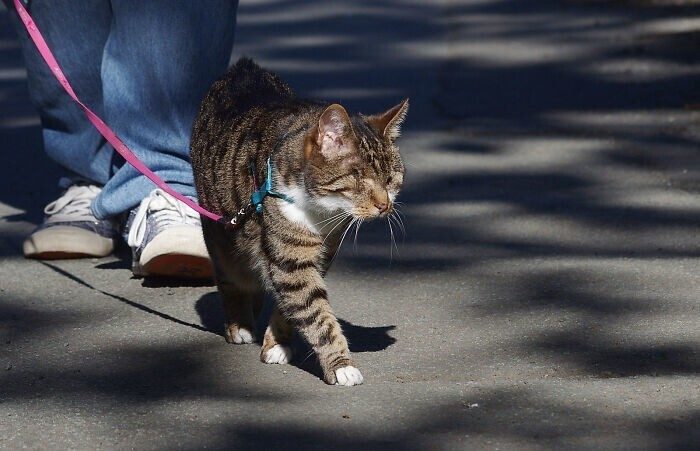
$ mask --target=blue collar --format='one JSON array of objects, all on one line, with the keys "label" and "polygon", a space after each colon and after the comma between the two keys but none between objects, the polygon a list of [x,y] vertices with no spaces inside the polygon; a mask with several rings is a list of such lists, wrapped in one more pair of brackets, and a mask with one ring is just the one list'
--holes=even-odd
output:
[{"label": "blue collar", "polygon": [[288,196],[274,190],[272,180],[273,167],[271,162],[271,158],[277,151],[288,136],[306,131],[308,128],[303,126],[295,130],[289,130],[279,138],[267,160],[267,170],[264,183],[258,187],[257,174],[254,161],[252,159],[249,166],[253,181],[254,191],[252,194],[250,203],[254,206],[257,213],[261,214],[263,210],[263,200],[268,196],[278,198],[290,203],[294,203],[294,199]]},{"label": "blue collar", "polygon": [[292,198],[284,194],[278,192],[273,189],[272,178],[272,170],[271,155],[267,160],[267,170],[264,183],[259,188],[257,185],[257,180],[255,166],[254,162],[251,161],[250,165],[250,169],[253,179],[255,190],[251,196],[251,203],[255,208],[256,213],[261,214],[263,210],[263,202],[265,197],[269,196],[281,199],[291,203],[295,202]]}]

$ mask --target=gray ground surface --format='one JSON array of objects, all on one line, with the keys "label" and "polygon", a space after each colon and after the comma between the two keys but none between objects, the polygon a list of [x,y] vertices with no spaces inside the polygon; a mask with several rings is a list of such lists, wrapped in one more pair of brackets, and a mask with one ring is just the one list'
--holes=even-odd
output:
[{"label": "gray ground surface", "polygon": [[299,5],[268,0],[241,5],[236,55],[249,54],[279,72],[304,94],[339,101],[356,110],[374,112],[410,95],[412,106],[401,147],[409,166],[403,200],[408,234],[391,256],[386,223],[364,226],[355,252],[349,244],[328,278],[332,302],[345,328],[367,384],[350,390],[325,385],[319,380],[312,359],[290,366],[267,366],[258,362],[258,346],[228,346],[221,336],[221,312],[213,286],[183,286],[132,279],[125,256],[95,260],[46,263],[24,260],[20,254],[21,239],[40,219],[40,208],[55,195],[55,168],[41,153],[38,121],[29,104],[20,54],[4,11],[0,11],[0,136],[4,157],[0,177],[0,448],[296,448],[361,449],[581,448],[680,449],[700,444],[700,268],[699,61],[700,19],[698,7],[632,5],[628,2],[485,0],[432,2],[402,1],[307,2]]}]

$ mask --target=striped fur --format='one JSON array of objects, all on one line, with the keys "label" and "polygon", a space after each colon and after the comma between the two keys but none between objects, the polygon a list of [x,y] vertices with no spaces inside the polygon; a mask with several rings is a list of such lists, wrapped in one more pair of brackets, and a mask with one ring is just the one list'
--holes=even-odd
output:
[{"label": "striped fur", "polygon": [[[202,104],[193,132],[191,158],[200,203],[206,208],[224,215],[232,215],[248,202],[253,186],[248,163],[255,162],[258,180],[263,180],[266,159],[272,154],[275,188],[295,197],[293,205],[274,198],[265,198],[263,215],[253,215],[235,232],[226,231],[221,225],[203,218],[204,237],[215,267],[217,283],[226,311],[226,337],[228,342],[246,342],[241,337],[252,336],[255,313],[259,311],[265,289],[272,292],[277,302],[263,340],[261,359],[265,363],[267,354],[275,345],[286,345],[295,330],[309,343],[318,357],[326,383],[336,383],[338,370],[352,367],[348,344],[331,309],[323,277],[341,241],[342,233],[353,219],[369,219],[390,214],[403,180],[404,167],[394,142],[408,106],[407,100],[383,114],[374,116],[348,115],[344,107],[299,99],[280,78],[247,59],[240,59],[223,78],[214,83]],[[340,383],[351,385],[362,380],[345,376],[350,373],[343,369]],[[284,360],[276,348],[274,362]]]}]

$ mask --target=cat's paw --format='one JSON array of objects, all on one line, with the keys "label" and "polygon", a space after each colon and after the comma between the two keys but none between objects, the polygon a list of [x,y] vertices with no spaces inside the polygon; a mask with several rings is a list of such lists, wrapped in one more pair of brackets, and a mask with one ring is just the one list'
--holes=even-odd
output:
[{"label": "cat's paw", "polygon": [[360,371],[356,368],[352,366],[347,366],[335,370],[336,380],[336,385],[345,386],[350,386],[359,385],[363,383],[363,377]]},{"label": "cat's paw", "polygon": [[291,348],[288,346],[277,344],[265,352],[265,354],[262,359],[264,363],[273,364],[286,364],[290,362],[292,358],[293,354]]},{"label": "cat's paw", "polygon": [[245,328],[240,327],[236,325],[230,325],[226,327],[225,336],[227,342],[237,344],[247,344],[252,343],[256,340],[252,332]]}]

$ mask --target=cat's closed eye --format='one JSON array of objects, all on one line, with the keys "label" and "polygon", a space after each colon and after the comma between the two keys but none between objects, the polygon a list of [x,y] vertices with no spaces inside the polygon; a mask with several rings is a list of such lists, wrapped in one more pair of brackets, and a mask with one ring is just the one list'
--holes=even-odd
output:
[{"label": "cat's closed eye", "polygon": [[353,189],[352,187],[340,187],[338,188],[334,188],[326,190],[331,193],[339,194],[344,195],[349,198],[349,193],[354,190]]},{"label": "cat's closed eye", "polygon": [[325,191],[329,193],[346,194],[349,192],[357,189],[357,178],[353,172],[351,172],[334,178],[328,183],[324,184],[326,185],[321,188]]}]

